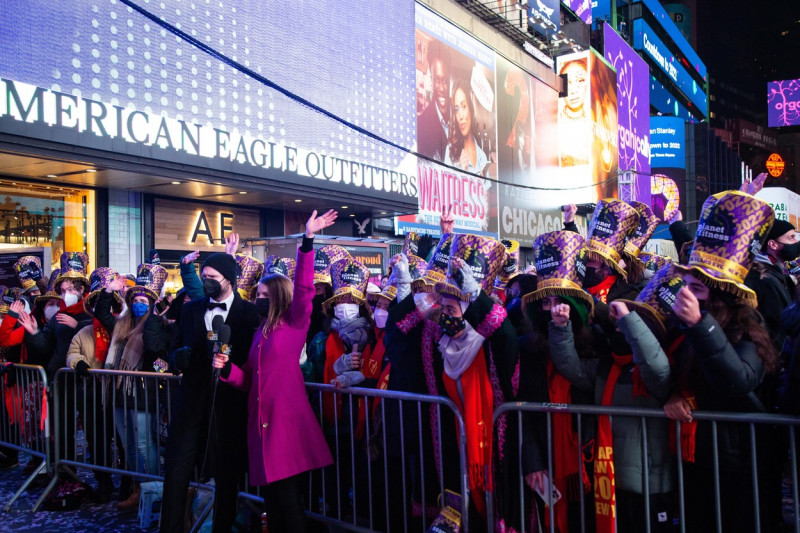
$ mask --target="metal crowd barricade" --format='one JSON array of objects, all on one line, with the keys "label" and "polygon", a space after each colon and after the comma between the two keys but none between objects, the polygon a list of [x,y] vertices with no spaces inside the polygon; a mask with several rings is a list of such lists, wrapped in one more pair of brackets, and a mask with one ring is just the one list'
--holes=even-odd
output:
[{"label": "metal crowd barricade", "polygon": [[[468,533],[467,512],[469,493],[467,478],[465,428],[463,418],[455,404],[445,397],[355,387],[338,389],[330,385],[306,383],[312,407],[317,415],[335,461],[332,466],[309,473],[306,512],[311,519],[348,531],[425,532],[445,504],[445,497],[438,498],[447,489],[460,494],[463,508],[462,532]],[[458,454],[458,473],[447,478],[442,468],[437,468],[434,457],[441,457]],[[446,427],[435,422],[428,433],[429,415],[440,421],[444,412],[451,412],[456,424]],[[458,450],[442,449],[443,434],[458,435]],[[249,492],[239,495],[255,502],[264,502],[259,488],[250,488]],[[396,409],[398,424],[389,430],[383,422],[391,409]],[[388,440],[393,434],[401,440],[392,453]],[[333,422],[323,415],[326,401],[332,407]],[[438,445],[436,450],[428,449],[430,436]],[[407,448],[401,444],[413,438],[416,445]],[[413,494],[416,501],[411,501],[408,494]],[[413,427],[406,427],[414,420]]]},{"label": "metal crowd barricade", "polygon": [[[181,378],[168,373],[118,371],[112,370],[91,370],[88,377],[78,376],[72,369],[64,368],[57,372],[52,385],[52,409],[50,413],[54,429],[54,447],[53,476],[49,484],[34,506],[34,512],[38,509],[63,475],[78,480],[76,469],[124,475],[147,481],[163,481],[162,459],[166,448],[167,431],[171,418],[173,397]],[[126,464],[123,450],[137,448],[135,464]],[[117,390],[137,390],[136,395],[118,394]],[[201,514],[207,515],[213,503],[213,497]],[[151,447],[142,455],[139,443]],[[193,483],[192,485],[214,491],[210,486]],[[143,436],[140,430],[141,421],[145,421]],[[132,437],[135,444],[130,446]]]},{"label": "metal crowd barricade", "polygon": [[8,512],[14,502],[42,472],[50,472],[51,458],[50,431],[47,414],[47,378],[43,367],[23,364],[13,364],[7,370],[5,377],[0,379],[0,389],[3,406],[4,421],[0,426],[0,444],[8,448],[29,453],[34,458],[38,458],[42,461],[32,472],[4,507],[4,511]]},{"label": "metal crowd barricade", "polygon": [[[757,413],[695,412],[691,414],[696,422],[710,424],[712,440],[713,499],[706,500],[708,505],[713,505],[717,533],[723,533],[720,469],[719,428],[720,424],[736,424],[747,425],[749,436],[749,460],[747,465],[751,472],[754,521],[752,527],[741,525],[746,530],[761,533],[764,519],[759,498],[759,458],[763,458],[758,446],[769,446],[766,442],[757,442],[757,428],[782,428],[788,455],[779,459],[791,469],[792,530],[800,533],[800,507],[798,503],[798,464],[797,447],[800,427],[800,417],[794,416]],[[518,475],[517,480],[519,491],[522,532],[530,530],[529,525],[531,498],[524,497],[526,490],[522,463],[523,445],[522,435],[523,417],[527,414],[540,413],[546,416],[547,440],[547,472],[549,479],[553,481],[553,414],[574,414],[578,437],[578,443],[582,442],[582,417],[608,415],[612,421],[616,417],[638,418],[642,434],[642,457],[648,457],[647,420],[667,418],[662,410],[624,407],[605,407],[586,405],[515,402],[503,404],[494,411],[494,426],[504,414],[509,424],[516,422],[520,437],[517,452]],[[676,515],[681,533],[685,533],[687,526],[684,476],[685,462],[682,456],[680,444],[683,424],[676,421],[676,453],[674,453],[677,503]],[[585,510],[595,507],[590,500],[593,492],[587,496],[580,490],[580,531],[594,531],[593,525],[587,528]],[[493,529],[494,493],[486,492],[488,531]],[[549,505],[544,512],[549,514],[549,532],[555,532],[554,505]],[[644,498],[644,517],[650,516],[651,502],[650,494],[645,490]],[[642,487],[649,487],[648,469],[644,468],[642,474]],[[578,446],[578,464],[582,464],[583,459],[581,446]],[[651,532],[651,523],[646,519],[643,531]],[[570,531],[577,530],[577,526],[570,525]]]}]

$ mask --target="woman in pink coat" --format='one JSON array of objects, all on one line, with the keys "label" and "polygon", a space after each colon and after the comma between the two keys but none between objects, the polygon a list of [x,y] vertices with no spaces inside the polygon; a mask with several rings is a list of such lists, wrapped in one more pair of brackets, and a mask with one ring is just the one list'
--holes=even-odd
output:
[{"label": "woman in pink coat", "polygon": [[332,225],[338,214],[332,210],[319,217],[313,212],[306,225],[306,233],[298,252],[294,284],[285,276],[276,273],[266,276],[259,283],[256,303],[263,317],[262,327],[255,334],[247,362],[241,368],[230,363],[224,354],[216,354],[213,365],[221,370],[222,379],[234,387],[249,391],[248,410],[248,447],[250,482],[253,486],[266,486],[265,499],[269,531],[307,531],[306,519],[302,502],[302,473],[333,464],[332,456],[308,400],[299,361],[309,325],[315,288],[313,283],[314,265],[313,239],[315,232]]}]

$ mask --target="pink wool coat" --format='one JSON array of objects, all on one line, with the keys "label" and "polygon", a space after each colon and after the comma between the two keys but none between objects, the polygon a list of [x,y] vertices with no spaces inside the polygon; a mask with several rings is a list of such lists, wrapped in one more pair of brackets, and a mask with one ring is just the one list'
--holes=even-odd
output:
[{"label": "pink wool coat", "polygon": [[249,391],[247,431],[250,483],[257,486],[265,485],[310,470],[328,466],[334,462],[319,424],[313,413],[307,397],[299,360],[309,324],[315,290],[313,283],[314,251],[303,253],[298,250],[292,305],[284,316],[284,322],[265,339],[260,328],[256,331],[247,361],[241,368],[233,365],[226,381],[234,387]]}]

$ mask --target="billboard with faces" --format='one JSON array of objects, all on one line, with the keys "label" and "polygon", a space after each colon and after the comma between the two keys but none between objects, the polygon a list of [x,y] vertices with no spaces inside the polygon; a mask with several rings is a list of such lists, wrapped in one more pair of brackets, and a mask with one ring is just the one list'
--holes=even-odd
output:
[{"label": "billboard with faces", "polygon": [[572,203],[594,203],[600,198],[616,197],[618,166],[618,122],[616,76],[615,69],[593,50],[560,56],[557,62],[557,73],[567,76],[567,95],[559,99],[558,113],[559,161],[560,170],[557,190],[546,191],[550,205],[562,205]]},{"label": "billboard with faces", "polygon": [[617,76],[617,90],[619,166],[619,172],[631,171],[635,172],[635,200],[650,205],[650,122],[649,118],[650,102],[648,86],[649,70],[647,63],[613,30],[610,24],[603,23],[604,45],[604,57],[615,68]]},{"label": "billboard with faces", "polygon": [[417,214],[398,217],[397,232],[413,231],[438,234],[440,214],[447,208],[453,209],[456,231],[497,235],[497,194],[495,184],[486,178],[497,179],[496,147],[496,96],[494,79],[495,57],[493,50],[421,5],[416,5],[415,15],[417,150],[423,157],[418,159],[419,210]]}]

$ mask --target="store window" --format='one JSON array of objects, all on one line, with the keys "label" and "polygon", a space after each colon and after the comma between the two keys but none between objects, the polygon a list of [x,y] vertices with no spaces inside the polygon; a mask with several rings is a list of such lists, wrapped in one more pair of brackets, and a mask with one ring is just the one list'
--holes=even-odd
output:
[{"label": "store window", "polygon": [[44,269],[47,275],[58,266],[60,255],[65,251],[82,251],[88,253],[90,261],[89,268],[93,269],[96,264],[95,192],[91,190],[31,183],[3,178],[0,182],[0,284],[16,287],[16,277],[11,264],[10,268],[2,258],[12,258],[16,255],[24,255],[27,251],[42,258]]}]

